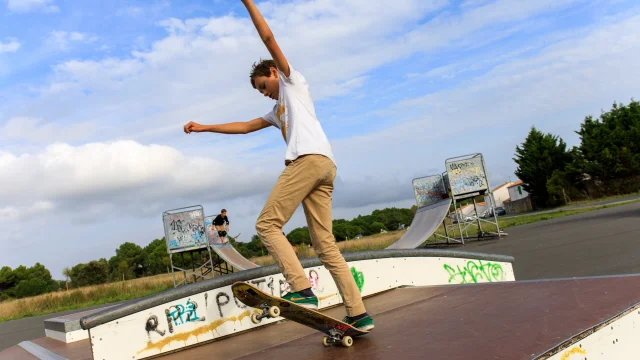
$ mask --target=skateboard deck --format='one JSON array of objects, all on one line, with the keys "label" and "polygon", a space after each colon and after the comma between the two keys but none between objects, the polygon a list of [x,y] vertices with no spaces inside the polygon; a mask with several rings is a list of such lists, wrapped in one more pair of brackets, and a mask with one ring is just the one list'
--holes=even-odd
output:
[{"label": "skateboard deck", "polygon": [[237,282],[232,285],[232,290],[236,298],[248,306],[263,310],[262,314],[253,313],[250,320],[255,324],[258,324],[262,318],[274,318],[280,316],[324,333],[328,336],[323,337],[323,345],[328,346],[339,342],[348,347],[353,344],[353,337],[365,335],[370,332],[360,330],[348,324],[319,312],[315,310],[306,308],[284,299],[273,296],[248,283],[242,282]]}]

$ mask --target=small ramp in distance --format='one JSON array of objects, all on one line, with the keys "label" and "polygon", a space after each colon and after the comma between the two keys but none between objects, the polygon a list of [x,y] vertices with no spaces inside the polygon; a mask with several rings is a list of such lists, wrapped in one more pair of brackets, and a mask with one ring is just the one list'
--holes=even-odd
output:
[{"label": "small ramp in distance", "polygon": [[447,199],[431,205],[418,209],[411,224],[405,234],[400,239],[385,249],[412,249],[416,248],[426,241],[438,228],[441,223],[442,223],[450,208],[451,203],[451,199]]},{"label": "small ramp in distance", "polygon": [[238,270],[245,270],[259,267],[258,265],[253,263],[240,254],[230,243],[220,245],[216,244],[211,246],[215,253],[217,254],[225,261],[234,268]]}]

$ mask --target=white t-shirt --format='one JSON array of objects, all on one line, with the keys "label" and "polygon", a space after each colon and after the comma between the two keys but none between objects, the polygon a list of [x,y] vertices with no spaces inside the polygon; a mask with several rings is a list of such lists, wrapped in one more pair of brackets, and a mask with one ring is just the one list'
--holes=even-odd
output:
[{"label": "white t-shirt", "polygon": [[279,96],[277,102],[272,111],[265,115],[263,119],[280,129],[287,146],[285,160],[294,160],[300,156],[308,154],[318,154],[323,155],[335,162],[331,146],[316,116],[314,107],[306,79],[290,65],[290,75],[288,79],[279,69]]}]

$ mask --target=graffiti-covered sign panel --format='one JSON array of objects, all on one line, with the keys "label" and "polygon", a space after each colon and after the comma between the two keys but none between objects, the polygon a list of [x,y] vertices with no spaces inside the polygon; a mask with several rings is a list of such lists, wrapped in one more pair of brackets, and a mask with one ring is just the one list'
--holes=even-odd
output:
[{"label": "graffiti-covered sign panel", "polygon": [[448,197],[441,175],[435,175],[433,176],[429,176],[413,180],[413,184],[414,194],[416,199],[417,207],[420,208],[442,201]]},{"label": "graffiti-covered sign panel", "polygon": [[446,163],[446,167],[452,194],[456,196],[476,192],[483,191],[488,189],[488,183],[481,156],[477,156],[472,158],[462,160],[458,160]]},{"label": "graffiti-covered sign panel", "polygon": [[165,212],[163,215],[163,220],[168,251],[171,252],[177,252],[205,247],[207,246],[208,238],[205,231],[204,212],[202,207],[193,207],[188,210],[171,212]]}]

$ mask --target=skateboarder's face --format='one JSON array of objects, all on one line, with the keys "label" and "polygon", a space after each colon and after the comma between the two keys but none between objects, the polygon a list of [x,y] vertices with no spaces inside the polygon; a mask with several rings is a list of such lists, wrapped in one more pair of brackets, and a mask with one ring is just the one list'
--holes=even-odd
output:
[{"label": "skateboarder's face", "polygon": [[279,88],[278,75],[277,69],[272,67],[271,70],[271,77],[261,76],[255,77],[255,82],[256,88],[262,95],[270,98],[277,101],[279,94]]}]

